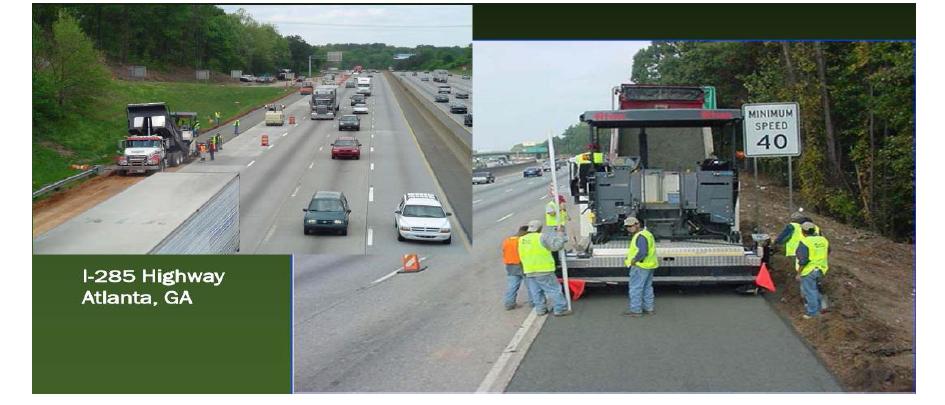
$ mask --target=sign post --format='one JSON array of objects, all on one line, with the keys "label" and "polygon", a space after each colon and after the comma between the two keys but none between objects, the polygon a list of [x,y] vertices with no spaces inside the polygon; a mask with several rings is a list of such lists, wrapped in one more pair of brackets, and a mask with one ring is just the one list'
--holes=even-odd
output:
[{"label": "sign post", "polygon": [[[556,173],[556,160],[554,146],[553,132],[549,129],[548,140],[548,160],[550,164],[552,183],[552,198],[557,208],[555,213],[556,217],[556,222],[561,228],[561,204],[559,199],[558,188]],[[567,263],[564,247],[557,252],[559,257],[562,270],[562,276],[563,284],[568,310],[572,309]]]},{"label": "sign post", "polygon": [[748,104],[742,105],[745,154],[749,157],[788,157],[789,207],[790,211],[793,212],[793,181],[792,158],[800,155],[801,148],[800,135],[799,108],[797,102],[786,102],[782,103],[768,103]]}]

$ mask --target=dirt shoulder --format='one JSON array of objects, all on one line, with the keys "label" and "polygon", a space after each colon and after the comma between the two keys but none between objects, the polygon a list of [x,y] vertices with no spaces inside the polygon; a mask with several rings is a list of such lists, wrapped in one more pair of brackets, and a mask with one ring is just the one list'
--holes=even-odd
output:
[{"label": "dirt shoulder", "polygon": [[[793,259],[784,258],[782,246],[773,257],[771,273],[778,291],[767,295],[769,301],[811,345],[848,391],[883,392],[915,392],[915,245],[895,242],[871,232],[855,228],[813,213],[808,214],[819,226],[831,244],[830,269],[824,280],[823,290],[829,298],[830,310],[823,316],[810,320],[801,319],[803,304],[798,282],[794,280]],[[789,218],[786,189],[759,178],[760,188],[756,188],[750,174],[742,175],[741,226],[744,234],[748,235],[754,223],[758,223],[762,230],[776,236]]]}]

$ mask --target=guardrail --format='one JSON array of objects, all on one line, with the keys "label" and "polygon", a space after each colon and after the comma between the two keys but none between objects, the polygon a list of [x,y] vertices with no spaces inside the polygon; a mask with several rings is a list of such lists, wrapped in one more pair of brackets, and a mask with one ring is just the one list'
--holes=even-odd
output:
[{"label": "guardrail", "polygon": [[97,165],[87,170],[66,178],[44,186],[32,193],[32,198],[36,198],[50,192],[58,190],[63,187],[79,180],[99,174],[103,171],[104,167],[100,165]]}]

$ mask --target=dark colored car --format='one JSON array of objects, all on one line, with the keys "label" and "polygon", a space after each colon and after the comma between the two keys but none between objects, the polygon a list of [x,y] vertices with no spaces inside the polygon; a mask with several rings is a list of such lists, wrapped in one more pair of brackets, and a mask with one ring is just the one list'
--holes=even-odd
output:
[{"label": "dark colored car", "polygon": [[361,94],[356,94],[351,96],[350,101],[350,105],[354,107],[357,103],[358,104],[366,103],[366,99],[365,95]]},{"label": "dark colored car", "polygon": [[474,172],[472,176],[472,184],[487,184],[495,182],[495,176],[491,172],[485,171],[483,172]]},{"label": "dark colored car", "polygon": [[458,102],[455,102],[450,104],[450,112],[456,114],[467,114],[468,112],[466,105]]},{"label": "dark colored car", "polygon": [[421,79],[419,80],[424,81],[429,81],[429,77],[421,77]]},{"label": "dark colored car", "polygon": [[340,118],[339,123],[339,131],[348,130],[360,131],[360,118],[354,115],[345,115]]},{"label": "dark colored car", "polygon": [[342,192],[332,191],[318,191],[313,196],[307,208],[303,208],[304,215],[303,224],[303,230],[306,235],[313,232],[324,231],[328,231],[337,233],[341,235],[347,235],[347,229],[349,221],[349,215],[351,211],[345,196]]},{"label": "dark colored car", "polygon": [[473,118],[472,114],[465,114],[464,119],[464,125],[470,127],[474,126],[473,125]]},{"label": "dark colored car", "polygon": [[461,91],[457,91],[455,94],[455,98],[460,99],[467,99],[469,98],[469,94],[466,92]]},{"label": "dark colored car", "polygon": [[361,143],[354,137],[343,136],[336,139],[331,145],[331,159],[344,158],[349,158],[360,159],[360,151]]},{"label": "dark colored car", "polygon": [[443,94],[439,94],[434,97],[434,101],[440,103],[444,103],[449,102],[449,96]]},{"label": "dark colored car", "polygon": [[539,176],[543,176],[542,169],[539,167],[527,167],[523,172],[523,177],[525,178]]}]

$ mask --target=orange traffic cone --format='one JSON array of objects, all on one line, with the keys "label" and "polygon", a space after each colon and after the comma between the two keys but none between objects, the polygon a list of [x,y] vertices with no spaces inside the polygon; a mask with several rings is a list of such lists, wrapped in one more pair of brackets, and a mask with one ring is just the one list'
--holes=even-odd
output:
[{"label": "orange traffic cone", "polygon": [[420,262],[418,255],[414,253],[406,254],[402,257],[403,266],[403,273],[417,272],[421,271]]},{"label": "orange traffic cone", "polygon": [[265,134],[261,136],[261,146],[269,146],[269,139],[268,135],[265,135]]},{"label": "orange traffic cone", "polygon": [[776,288],[771,278],[768,270],[765,263],[762,263],[761,267],[756,278],[755,283],[759,286],[764,288],[772,292],[776,292]]},{"label": "orange traffic cone", "polygon": [[[585,291],[586,281],[582,279],[569,278],[568,283],[568,287],[570,291],[572,300],[576,301],[582,296],[584,291]],[[559,283],[563,283],[563,278],[558,278]]]}]

